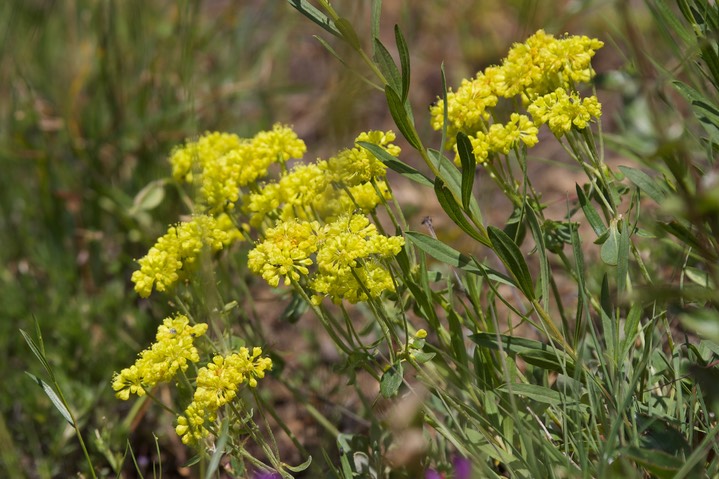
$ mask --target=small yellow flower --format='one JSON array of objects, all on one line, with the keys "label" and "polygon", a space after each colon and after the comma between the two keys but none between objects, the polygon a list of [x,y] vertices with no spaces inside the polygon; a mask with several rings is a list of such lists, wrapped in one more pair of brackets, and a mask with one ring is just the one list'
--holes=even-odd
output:
[{"label": "small yellow flower", "polygon": [[174,317],[166,318],[158,328],[156,336],[156,342],[149,348],[141,352],[135,364],[114,375],[112,386],[118,398],[127,400],[131,394],[144,395],[146,389],[150,389],[159,383],[171,381],[178,371],[185,371],[188,367],[188,361],[197,363],[200,359],[198,351],[194,345],[194,341],[206,333],[208,326],[204,323],[190,325],[187,317],[183,315],[178,315]]},{"label": "small yellow flower", "polygon": [[272,286],[277,286],[282,278],[287,286],[293,281],[300,281],[300,276],[309,274],[308,266],[313,263],[310,257],[317,249],[317,223],[294,220],[279,223],[276,227],[266,231],[264,240],[248,253],[248,266],[251,271],[260,275]]},{"label": "small yellow flower", "polygon": [[566,90],[558,87],[554,92],[541,96],[529,105],[528,110],[537,124],[547,123],[551,130],[558,138],[573,128],[580,130],[586,128],[593,118],[601,118],[601,106],[596,97],[593,96],[581,99],[577,93],[573,92],[568,94]]},{"label": "small yellow flower", "polygon": [[376,227],[364,215],[354,214],[341,216],[335,221],[324,226],[319,233],[318,248],[316,256],[318,271],[313,277],[310,286],[316,293],[312,301],[319,302],[323,296],[328,296],[333,301],[338,303],[345,299],[352,303],[366,301],[369,296],[378,297],[385,291],[394,291],[394,285],[389,270],[378,260],[392,257],[398,254],[404,244],[404,238],[397,236],[389,237],[379,234]]},{"label": "small yellow flower", "polygon": [[173,168],[173,176],[179,181],[198,184],[200,196],[199,203],[205,206],[207,212],[218,213],[226,210],[233,209],[240,196],[240,188],[249,185],[266,176],[270,165],[278,162],[283,164],[291,158],[301,158],[307,148],[290,127],[276,124],[271,131],[261,131],[251,139],[242,139],[233,134],[213,132],[205,134],[196,141],[187,142],[184,146],[175,149],[169,158]]},{"label": "small yellow flower", "polygon": [[[452,148],[456,141],[455,139],[458,131],[470,135],[483,129],[489,117],[488,109],[494,107],[498,100],[493,83],[496,79],[496,75],[488,76],[481,72],[472,80],[463,79],[460,86],[455,93],[451,90],[447,92],[447,115],[448,119],[447,138],[447,148]],[[438,131],[442,129],[444,120],[444,100],[439,100],[430,110],[432,127]]]},{"label": "small yellow flower", "polygon": [[254,347],[251,352],[248,348],[243,347],[237,352],[225,356],[219,355],[214,356],[211,362],[199,370],[196,382],[197,386],[193,396],[193,400],[183,414],[179,416],[175,430],[185,444],[195,443],[209,434],[206,424],[215,420],[219,409],[235,399],[240,386],[245,383],[250,387],[257,387],[257,379],[263,378],[266,372],[272,368],[272,362],[270,358],[262,357],[262,348]]},{"label": "small yellow flower", "polygon": [[197,215],[188,222],[182,222],[168,228],[168,232],[157,240],[156,244],[151,248],[146,256],[137,261],[141,268],[133,273],[131,279],[135,286],[135,290],[141,297],[147,297],[151,294],[153,287],[159,291],[166,291],[178,281],[185,268],[194,262],[205,245],[213,251],[218,251],[242,236],[227,217],[217,218],[205,215]]}]

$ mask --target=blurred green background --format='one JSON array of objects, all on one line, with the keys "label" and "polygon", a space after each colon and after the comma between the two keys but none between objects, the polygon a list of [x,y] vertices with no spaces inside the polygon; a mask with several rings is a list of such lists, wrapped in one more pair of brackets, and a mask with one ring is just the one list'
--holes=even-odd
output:
[{"label": "blurred green background", "polygon": [[[299,16],[283,1],[8,0],[0,3],[0,322],[0,458],[7,477],[70,477],[86,467],[72,432],[44,394],[22,371],[42,371],[18,332],[21,328],[33,334],[36,318],[42,331],[48,356],[80,421],[97,465],[110,477],[130,438],[136,454],[151,462],[156,454],[150,426],[122,425],[128,406],[114,399],[110,386],[112,372],[130,364],[151,339],[159,320],[171,311],[161,296],[139,301],[129,281],[134,262],[184,210],[172,185],[165,186],[161,203],[139,194],[148,183],[168,177],[166,158],[173,145],[208,130],[224,130],[248,136],[279,121],[292,124],[309,145],[309,158],[337,151],[363,129],[391,127],[382,96],[371,91],[327,53],[311,35],[325,33]],[[603,1],[442,0],[422,1],[385,1],[384,36],[391,40],[393,23],[399,23],[409,43],[413,64],[413,102],[423,114],[441,91],[439,66],[444,61],[450,85],[500,59],[513,41],[521,41],[536,30],[600,35],[610,51],[615,4]],[[338,0],[334,6],[361,25],[368,25],[370,1]],[[168,477],[175,477],[171,439],[161,443]],[[622,64],[617,51],[599,55],[606,69]],[[426,117],[417,119],[423,134],[430,134]]]}]

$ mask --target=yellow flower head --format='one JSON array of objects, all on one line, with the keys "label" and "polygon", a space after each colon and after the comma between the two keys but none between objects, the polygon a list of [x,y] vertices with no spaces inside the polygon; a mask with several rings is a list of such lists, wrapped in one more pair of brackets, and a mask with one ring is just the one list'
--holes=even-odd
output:
[{"label": "yellow flower head", "polygon": [[171,381],[178,371],[186,371],[189,362],[199,362],[199,352],[194,345],[194,340],[206,333],[208,326],[204,322],[191,326],[187,317],[183,315],[178,315],[174,317],[166,318],[158,328],[156,336],[156,342],[149,348],[141,352],[135,364],[115,375],[112,385],[118,398],[127,400],[131,394],[144,395],[146,389],[150,389],[159,383]]},{"label": "yellow flower head", "polygon": [[310,286],[317,293],[313,299],[317,303],[324,296],[329,296],[335,303],[345,299],[353,303],[366,300],[370,297],[378,297],[385,291],[394,291],[394,285],[389,270],[378,260],[392,257],[398,254],[404,244],[404,238],[398,236],[387,237],[378,233],[377,228],[363,215],[342,216],[332,223],[325,225],[319,233],[319,244],[317,254],[318,273],[313,276]]},{"label": "yellow flower head", "polygon": [[[447,148],[455,146],[457,132],[462,132],[468,135],[481,130],[489,119],[488,109],[496,106],[498,99],[493,84],[494,76],[487,76],[481,72],[472,80],[463,79],[460,86],[455,93],[451,90],[447,92],[447,116],[448,120],[447,131]],[[438,131],[442,129],[444,120],[444,100],[439,100],[430,110],[432,127]]]},{"label": "yellow flower head", "polygon": [[537,98],[529,105],[528,110],[537,124],[547,123],[551,131],[559,138],[573,128],[580,130],[586,128],[593,118],[601,118],[601,106],[595,96],[581,99],[576,92],[569,93],[561,87],[552,92]]},{"label": "yellow flower head", "polygon": [[[356,146],[355,148],[344,150],[328,160],[327,163],[331,181],[350,187],[370,181],[375,178],[383,178],[386,174],[387,167],[373,155],[362,147]],[[392,143],[397,137],[392,131],[383,132],[379,131],[370,131],[362,133],[355,139],[355,143],[364,142],[375,144],[383,148],[391,155],[397,157],[400,152],[400,148]]]},{"label": "yellow flower head", "polygon": [[[487,68],[472,80],[464,79],[456,92],[448,91],[446,97],[447,121],[447,149],[454,147],[457,133],[462,132],[470,137],[478,164],[487,161],[492,152],[506,153],[520,141],[531,147],[537,142],[535,125],[525,116],[514,118],[507,124],[492,123],[494,108],[500,98],[520,97],[523,105],[528,105],[544,95],[559,89],[573,91],[579,83],[588,82],[595,74],[590,62],[596,51],[604,45],[601,41],[583,36],[566,36],[557,38],[540,30],[523,42],[514,44],[500,65]],[[436,130],[443,129],[445,101],[439,100],[431,109],[431,125]],[[571,118],[586,118],[586,115],[575,115]],[[534,121],[538,126],[541,122],[533,115]],[[591,105],[582,105],[589,110]]]},{"label": "yellow flower head", "polygon": [[176,432],[182,439],[183,443],[190,444],[198,441],[209,434],[206,424],[215,420],[219,409],[235,399],[240,386],[245,383],[251,387],[257,387],[257,379],[263,378],[268,370],[272,370],[272,362],[270,358],[262,357],[262,348],[256,347],[251,351],[243,346],[238,352],[224,356],[217,355],[204,367],[199,370],[196,382],[197,386],[192,401],[185,411],[184,415],[179,416]]},{"label": "yellow flower head", "polygon": [[135,285],[135,290],[141,297],[148,297],[152,291],[153,287],[159,291],[166,291],[178,281],[181,275],[196,259],[205,245],[216,252],[242,236],[227,217],[217,218],[205,215],[193,216],[192,221],[179,223],[169,228],[167,233],[158,239],[155,245],[149,250],[148,254],[139,260],[140,269],[133,273],[131,279]]},{"label": "yellow flower head", "polygon": [[291,158],[301,158],[307,150],[304,142],[300,140],[291,128],[276,123],[271,131],[260,132],[251,139],[242,139],[232,134],[214,132],[205,134],[196,141],[187,142],[184,146],[175,149],[171,155],[170,162],[173,167],[173,175],[177,180],[199,185],[200,201],[208,212],[216,213],[233,208],[239,197],[241,187],[251,184],[266,176],[270,165],[277,162],[284,163]]},{"label": "yellow flower head", "polygon": [[268,229],[265,235],[265,239],[248,253],[248,266],[251,271],[262,276],[271,286],[277,286],[281,278],[284,278],[285,284],[289,285],[291,281],[300,281],[300,276],[309,274],[308,266],[312,264],[310,257],[317,249],[317,234],[318,224],[314,222],[292,220],[279,223],[275,228]]}]

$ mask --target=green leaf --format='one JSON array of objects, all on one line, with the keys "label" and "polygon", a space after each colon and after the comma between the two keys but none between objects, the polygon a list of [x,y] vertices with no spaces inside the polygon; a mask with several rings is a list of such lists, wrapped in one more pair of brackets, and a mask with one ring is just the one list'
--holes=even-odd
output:
[{"label": "green leaf", "polygon": [[388,86],[392,88],[396,92],[401,91],[402,85],[402,81],[400,73],[390,53],[389,52],[379,39],[375,39],[374,44],[375,53],[374,58],[380,70],[384,76]]},{"label": "green leaf", "polygon": [[562,404],[562,398],[559,392],[546,387],[533,384],[518,383],[509,385],[505,383],[497,388],[499,390],[508,392],[511,390],[512,393],[544,404],[554,405],[558,405]]},{"label": "green leaf", "polygon": [[52,387],[36,376],[26,371],[26,373],[45,393],[70,426],[75,426],[71,413],[63,403],[59,396],[55,392]]},{"label": "green leaf", "polygon": [[458,152],[460,159],[462,168],[461,175],[461,190],[462,204],[465,210],[468,210],[473,188],[476,171],[476,160],[471,143],[466,134],[458,132],[456,139]]},{"label": "green leaf", "polygon": [[[371,35],[373,40],[374,40],[379,40],[380,28],[381,12],[382,2],[381,0],[372,0],[371,21]],[[372,45],[373,49],[372,54],[374,56],[375,52],[374,48],[375,46],[374,41]]]},{"label": "green leaf", "polygon": [[411,120],[405,107],[405,102],[402,101],[394,89],[387,85],[385,85],[385,93],[389,109],[393,119],[398,128],[410,145],[419,151],[423,151],[423,147],[415,128],[414,124]]},{"label": "green leaf", "polygon": [[535,340],[504,335],[498,335],[494,333],[478,333],[470,335],[470,339],[475,342],[478,346],[494,350],[502,350],[512,357],[518,356],[528,363],[540,367],[557,372],[563,373],[572,374],[574,367],[574,361],[564,352],[548,344],[545,344]]},{"label": "green leaf", "polygon": [[311,465],[312,461],[312,456],[308,456],[307,460],[306,460],[302,463],[296,466],[292,466],[285,464],[284,465],[285,468],[293,472],[300,472],[304,471]]},{"label": "green leaf", "polygon": [[549,264],[546,251],[546,247],[544,239],[544,233],[538,221],[537,215],[529,203],[525,201],[525,212],[536,246],[536,250],[539,256],[540,268],[540,285],[543,307],[545,310],[549,310],[549,299],[550,273]]},{"label": "green leaf", "polygon": [[696,333],[702,337],[715,342],[719,342],[719,312],[712,309],[692,309],[681,314],[679,317],[681,324],[687,329]]},{"label": "green leaf", "polygon": [[673,84],[682,95],[691,105],[695,116],[700,122],[707,132],[711,141],[715,142],[719,142],[719,109],[714,105],[714,101],[706,98],[703,94],[682,82],[674,80]]},{"label": "green leaf", "polygon": [[140,190],[135,197],[131,208],[129,214],[132,215],[139,211],[149,211],[157,207],[163,200],[165,196],[165,186],[167,180],[162,179],[153,181]]},{"label": "green leaf", "polygon": [[618,262],[619,252],[619,233],[617,229],[617,224],[616,220],[612,220],[609,230],[609,234],[606,240],[600,250],[600,257],[605,264],[612,266],[616,266]]},{"label": "green leaf", "polygon": [[597,236],[602,236],[607,229],[598,213],[589,200],[584,192],[583,188],[576,184],[576,190],[581,208],[587,220]]},{"label": "green leaf", "polygon": [[[439,152],[435,150],[428,149],[428,157],[435,167],[439,172],[439,176],[450,191],[458,204],[461,204],[462,198],[461,186],[462,182],[461,174],[451,161]],[[479,206],[474,196],[471,196],[469,202],[468,215],[475,225],[481,225],[483,221]],[[490,240],[486,236],[486,231],[480,230],[483,241],[479,241],[486,246],[491,246]]]},{"label": "green leaf", "polygon": [[698,268],[690,266],[686,266],[684,270],[685,276],[693,282],[705,288],[716,289],[714,282],[707,271],[704,271]]},{"label": "green leaf", "polygon": [[419,364],[423,364],[429,361],[435,357],[437,353],[433,353],[421,351],[417,351],[417,352],[412,353],[412,357],[415,362]]},{"label": "green leaf", "polygon": [[207,467],[205,475],[205,479],[210,479],[215,476],[220,464],[220,461],[224,454],[229,435],[229,419],[225,418],[222,423],[220,434],[218,439],[215,444],[215,448]]},{"label": "green leaf", "polygon": [[339,18],[335,21],[335,25],[341,36],[351,47],[357,51],[361,51],[361,44],[358,36],[349,20],[345,18]]},{"label": "green leaf", "polygon": [[380,392],[384,398],[388,398],[396,395],[403,380],[403,363],[398,359],[391,367],[384,372],[380,381]]},{"label": "green leaf", "polygon": [[667,479],[675,477],[675,473],[683,466],[683,460],[678,457],[670,455],[662,451],[654,449],[644,449],[634,446],[630,446],[623,451],[623,456],[628,457],[642,466],[653,475],[660,479]]},{"label": "green leaf", "polygon": [[449,190],[438,176],[435,181],[435,194],[443,210],[447,213],[451,220],[465,232],[480,243],[484,241],[484,237],[476,229],[467,219]]},{"label": "green leaf", "polygon": [[413,244],[426,253],[438,260],[449,265],[456,267],[470,273],[482,275],[486,275],[489,279],[512,286],[517,287],[513,280],[505,275],[478,263],[475,259],[463,254],[442,242],[438,240],[423,234],[415,232],[406,232],[405,237],[409,239]]},{"label": "green leaf", "polygon": [[531,277],[529,273],[528,267],[521,252],[518,247],[506,233],[496,227],[490,226],[487,231],[493,249],[505,266],[514,277],[519,288],[529,300],[533,300],[535,296]]},{"label": "green leaf", "polygon": [[306,17],[330,33],[336,36],[341,37],[339,30],[335,27],[330,18],[315,7],[306,0],[287,0],[291,5]]},{"label": "green leaf", "polygon": [[[33,353],[40,362],[47,373],[52,379],[54,376],[52,370],[43,353],[38,347],[33,340],[24,330],[20,329],[21,334]],[[39,326],[36,320],[36,326],[38,333],[38,337],[41,343],[43,338],[40,335]]]},{"label": "green leaf", "polygon": [[394,31],[395,33],[395,39],[399,55],[402,75],[401,98],[403,102],[407,102],[410,83],[410,60],[408,47],[403,35],[398,25],[395,25]]},{"label": "green leaf", "polygon": [[624,166],[619,166],[619,170],[640,190],[656,202],[660,204],[664,201],[667,195],[667,192],[664,186],[658,183],[646,174],[640,170]]},{"label": "green leaf", "polygon": [[459,365],[468,370],[468,361],[467,350],[464,341],[464,335],[459,315],[451,308],[447,310],[447,317],[449,325],[451,347],[453,356]]},{"label": "green leaf", "polygon": [[642,307],[638,304],[633,304],[627,316],[624,326],[624,336],[622,344],[622,357],[626,357],[633,345],[639,331],[639,327],[642,311]]},{"label": "green leaf", "polygon": [[435,183],[422,173],[398,159],[389,154],[387,151],[378,145],[366,142],[358,142],[357,144],[374,155],[376,159],[380,161],[389,168],[407,178],[410,180],[425,186],[433,187]]},{"label": "green leaf", "polygon": [[354,69],[335,51],[333,47],[322,38],[316,35],[312,36],[321,43],[321,45],[343,65],[352,73],[365,83],[371,87],[381,90],[382,87],[368,79],[368,78],[358,72]]},{"label": "green leaf", "polygon": [[617,290],[620,294],[625,291],[628,272],[628,268],[630,248],[630,237],[627,224],[628,222],[626,218],[620,219],[621,229],[618,239],[617,270]]},{"label": "green leaf", "polygon": [[295,324],[300,318],[307,310],[309,308],[309,304],[297,293],[293,293],[290,302],[286,307],[281,315],[281,319],[287,321],[291,324]]}]

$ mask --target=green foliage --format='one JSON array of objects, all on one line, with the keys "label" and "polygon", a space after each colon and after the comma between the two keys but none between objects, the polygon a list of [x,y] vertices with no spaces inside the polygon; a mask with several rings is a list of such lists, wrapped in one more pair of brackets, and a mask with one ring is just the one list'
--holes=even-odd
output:
[{"label": "green foliage", "polygon": [[[633,20],[623,4],[615,11],[626,19],[613,38],[628,51],[621,73],[604,72],[591,88],[620,91],[613,131],[603,131],[595,113],[567,120],[571,108],[579,108],[593,69],[543,71],[581,56],[524,71],[522,94],[502,96],[510,88],[484,72],[493,91],[482,93],[478,82],[468,109],[437,64],[442,83],[430,120],[443,139],[428,134],[426,113],[416,107],[417,78],[422,78],[413,44],[423,33],[405,36],[402,20],[386,43],[381,0],[368,5],[368,26],[352,8],[338,13],[328,1],[288,0],[297,12],[325,31],[319,43],[382,101],[409,149],[400,153],[368,134],[318,167],[328,192],[349,197],[350,213],[321,214],[328,198],[300,205],[293,203],[311,183],[305,180],[290,198],[270,197],[281,205],[251,221],[250,201],[296,171],[281,154],[265,179],[242,184],[238,204],[227,208],[231,230],[251,241],[214,254],[202,247],[176,286],[146,302],[129,298],[132,261],[183,214],[203,214],[197,183],[184,189],[163,160],[173,148],[204,130],[237,130],[247,138],[268,125],[284,91],[257,79],[264,60],[279,65],[293,55],[276,23],[282,12],[275,6],[228,8],[237,17],[227,24],[200,1],[179,2],[168,12],[157,6],[80,2],[75,6],[4,5],[4,56],[0,92],[10,100],[0,119],[7,174],[0,180],[2,285],[7,292],[3,303],[6,388],[16,397],[1,410],[0,443],[9,474],[48,477],[73,474],[78,467],[93,477],[170,472],[184,463],[204,478],[275,471],[282,477],[417,478],[432,469],[460,479],[467,464],[475,477],[714,477],[719,473],[717,365],[719,361],[719,176],[715,159],[719,141],[719,8],[709,0],[648,0]],[[198,347],[202,357],[167,384],[140,388],[129,409],[111,398],[112,373],[131,366],[134,355],[151,343],[155,321],[174,310],[210,327]],[[271,374],[240,373],[241,383],[263,379],[258,386],[206,395],[205,435],[189,443],[195,457],[158,461],[180,447],[175,434],[193,418],[188,408],[203,392],[199,377],[223,377],[216,355],[259,344],[274,366]],[[568,164],[550,163],[549,177],[575,172],[564,210],[557,214],[548,181],[537,178],[539,159],[528,152],[537,141],[555,154],[560,145]],[[422,222],[429,235],[411,229],[416,220],[397,192],[400,177],[433,201],[452,226],[434,229],[430,218]],[[21,333],[34,358],[14,340],[34,315],[38,318],[37,341]],[[248,72],[246,87],[222,94],[224,82],[245,68]],[[548,105],[558,90],[576,95],[559,114]],[[157,470],[140,463],[134,451],[156,449]],[[386,167],[395,173],[356,184],[359,175]],[[322,247],[345,236],[334,257],[322,260]],[[532,2],[507,2],[527,21]],[[48,378],[11,373],[35,368],[38,360]],[[555,54],[561,47],[550,50],[512,50],[515,55]],[[358,186],[366,186],[376,204],[364,206]],[[247,102],[259,102],[260,117],[245,115]],[[384,273],[390,278],[377,292],[372,281]],[[286,420],[288,402],[303,422]],[[529,105],[544,108],[549,119],[540,120]],[[38,64],[23,64],[31,49],[38,54]],[[250,271],[279,286],[269,291]],[[372,166],[355,172],[345,159]],[[188,171],[196,180],[204,172],[196,165]],[[338,97],[363,96],[347,88]],[[519,115],[546,134],[529,130]],[[342,392],[348,406],[332,403]],[[146,428],[164,433],[150,440]],[[62,430],[70,425],[77,445]],[[254,28],[257,20],[273,27]]]}]

